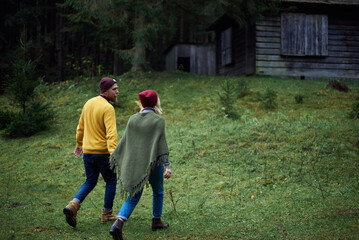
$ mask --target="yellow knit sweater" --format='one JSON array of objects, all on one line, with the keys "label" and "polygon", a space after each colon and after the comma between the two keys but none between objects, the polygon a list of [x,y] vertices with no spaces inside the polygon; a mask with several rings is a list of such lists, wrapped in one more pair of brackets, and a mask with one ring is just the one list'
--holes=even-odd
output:
[{"label": "yellow knit sweater", "polygon": [[76,139],[77,141],[77,148],[83,148],[83,153],[90,154],[111,154],[117,146],[117,133],[116,124],[115,111],[113,107],[107,100],[100,96],[97,96],[87,101],[84,106],[82,112],[77,129]]}]

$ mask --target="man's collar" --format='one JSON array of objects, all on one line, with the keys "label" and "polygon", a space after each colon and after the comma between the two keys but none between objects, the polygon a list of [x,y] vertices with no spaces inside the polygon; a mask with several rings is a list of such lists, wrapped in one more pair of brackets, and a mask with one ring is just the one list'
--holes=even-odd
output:
[{"label": "man's collar", "polygon": [[100,94],[100,96],[107,100],[109,103],[110,99],[105,96],[106,95]]}]

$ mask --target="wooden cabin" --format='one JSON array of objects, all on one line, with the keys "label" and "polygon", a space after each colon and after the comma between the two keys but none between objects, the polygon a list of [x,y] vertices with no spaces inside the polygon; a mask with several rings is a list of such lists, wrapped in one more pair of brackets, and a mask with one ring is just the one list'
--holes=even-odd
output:
[{"label": "wooden cabin", "polygon": [[[359,0],[282,0],[281,9],[287,9],[291,11],[282,11],[276,16],[266,16],[254,26],[240,27],[234,20],[227,16],[222,16],[207,29],[216,32],[216,74],[221,75],[249,75],[253,74],[282,77],[294,77],[302,79],[359,79]],[[290,6],[295,6],[295,10],[291,10]]]},{"label": "wooden cabin", "polygon": [[166,57],[166,70],[179,70],[196,74],[201,75],[216,75],[215,48],[212,44],[175,44],[168,49],[165,53]]},{"label": "wooden cabin", "polygon": [[247,28],[243,28],[234,20],[226,15],[224,15],[213,23],[207,30],[211,31],[211,30],[215,31],[216,59],[216,74],[221,75],[250,75],[255,73],[255,30],[254,26],[248,26]]}]

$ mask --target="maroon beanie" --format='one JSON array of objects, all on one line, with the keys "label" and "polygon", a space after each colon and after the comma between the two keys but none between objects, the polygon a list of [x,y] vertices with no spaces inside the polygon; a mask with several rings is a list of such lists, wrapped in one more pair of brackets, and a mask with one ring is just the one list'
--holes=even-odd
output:
[{"label": "maroon beanie", "polygon": [[116,80],[112,78],[109,78],[105,77],[107,78],[102,78],[99,85],[101,92],[102,93],[106,92],[109,88],[110,88],[116,83],[118,82]]},{"label": "maroon beanie", "polygon": [[147,90],[140,93],[139,94],[139,98],[143,107],[154,107],[156,104],[158,100],[158,97],[156,92],[152,90]]}]

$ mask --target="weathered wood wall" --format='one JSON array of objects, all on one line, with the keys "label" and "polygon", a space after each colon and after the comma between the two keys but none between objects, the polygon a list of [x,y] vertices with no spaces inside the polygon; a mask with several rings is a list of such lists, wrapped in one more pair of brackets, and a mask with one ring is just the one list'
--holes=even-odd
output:
[{"label": "weathered wood wall", "polygon": [[222,66],[221,62],[220,32],[216,32],[216,38],[217,47],[216,45],[217,53],[217,74],[222,75],[240,76],[241,75],[251,75],[255,73],[255,30],[254,26],[246,28],[240,28],[236,25],[232,25],[233,32],[232,33],[232,64],[228,65]]},{"label": "weathered wood wall", "polygon": [[216,64],[215,49],[214,45],[185,44],[177,44],[170,49],[166,54],[166,70],[177,70],[177,61],[179,57],[190,57],[190,72],[195,74],[204,75],[216,75]]},{"label": "weathered wood wall", "polygon": [[281,55],[281,22],[280,17],[266,17],[263,21],[258,23],[256,27],[256,74],[260,75],[283,76],[289,76],[305,78],[340,78],[359,79],[359,21],[333,17],[328,15],[328,52],[327,56],[316,57],[302,56],[285,56]]}]

